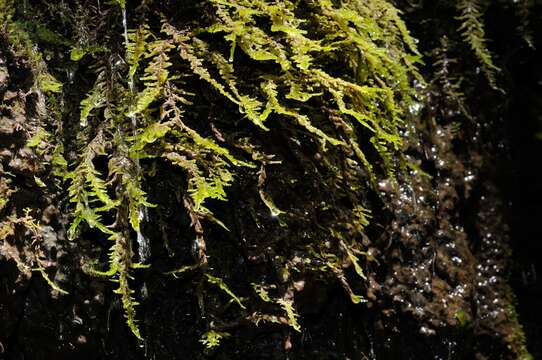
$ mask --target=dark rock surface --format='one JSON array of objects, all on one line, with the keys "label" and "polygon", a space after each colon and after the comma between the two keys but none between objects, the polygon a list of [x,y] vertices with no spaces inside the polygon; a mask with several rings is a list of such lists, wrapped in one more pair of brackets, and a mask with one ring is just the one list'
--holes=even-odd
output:
[{"label": "dark rock surface", "polygon": [[[311,228],[314,218],[326,224],[325,214],[317,205],[328,200],[318,173],[318,159],[307,160],[311,154],[287,152],[280,147],[280,133],[261,140],[265,150],[291,160],[279,170],[268,170],[268,186],[278,204],[290,202],[297,204],[291,215],[297,227],[283,228],[270,216],[258,223],[253,213],[264,212],[243,194],[257,185],[248,175],[230,190],[229,203],[217,205],[216,215],[235,225],[227,235],[212,226],[207,234],[209,255],[223,260],[229,284],[240,283],[239,279],[292,277],[294,286],[282,282],[283,290],[296,300],[303,330],[300,334],[277,324],[256,325],[233,318],[227,323],[227,307],[221,306],[220,293],[200,292],[201,281],[190,273],[178,279],[162,275],[173,263],[164,246],[152,247],[153,268],[136,279],[145,341],[139,344],[124,324],[118,299],[112,294],[109,282],[86,275],[80,268],[96,250],[92,244],[93,231],[86,232],[78,245],[66,240],[67,206],[59,188],[39,186],[35,178],[46,178],[51,169],[42,163],[36,149],[26,146],[38,96],[29,92],[30,75],[22,59],[15,58],[0,39],[0,195],[13,192],[9,206],[0,210],[1,215],[23,217],[25,207],[34,210],[44,234],[38,239],[41,258],[49,263],[48,276],[70,293],[66,296],[51,288],[39,273],[28,267],[30,233],[23,226],[14,226],[12,236],[0,242],[0,359],[77,359],[480,359],[519,359],[524,346],[509,275],[519,295],[519,310],[531,340],[533,354],[540,357],[540,319],[529,318],[540,298],[540,280],[534,275],[540,267],[536,254],[530,254],[523,247],[524,242],[536,252],[541,246],[514,237],[539,236],[536,218],[529,217],[529,230],[516,230],[524,224],[508,201],[514,191],[502,184],[501,170],[514,166],[510,164],[526,150],[517,150],[511,160],[507,153],[511,146],[518,148],[520,131],[513,137],[510,145],[501,128],[518,126],[510,120],[489,115],[477,124],[467,124],[458,131],[454,121],[457,110],[440,92],[429,93],[428,105],[417,115],[425,120],[403,130],[411,134],[404,149],[430,176],[414,171],[399,178],[399,187],[392,186],[386,178],[379,181],[381,193],[371,198],[374,218],[363,243],[370,257],[368,280],[352,290],[363,295],[369,302],[355,306],[337,279],[330,277],[301,278],[295,273],[285,275],[278,259],[286,259],[319,231]],[[185,239],[190,220],[178,202],[177,175],[150,180],[151,201],[164,211],[152,210],[142,231],[157,245],[169,241],[169,251],[179,258],[190,258],[191,243]],[[218,313],[223,316],[216,328],[233,334],[215,351],[205,351],[198,341],[210,318]],[[284,189],[280,185],[282,180],[307,176],[307,182]],[[217,304],[210,314],[202,312],[199,296]],[[542,193],[531,178],[535,193],[528,203],[534,208]],[[297,164],[309,162],[313,173],[308,174]],[[349,266],[347,276],[355,280],[354,270]],[[536,143],[529,151],[541,150]],[[239,288],[241,296],[250,290]]]}]

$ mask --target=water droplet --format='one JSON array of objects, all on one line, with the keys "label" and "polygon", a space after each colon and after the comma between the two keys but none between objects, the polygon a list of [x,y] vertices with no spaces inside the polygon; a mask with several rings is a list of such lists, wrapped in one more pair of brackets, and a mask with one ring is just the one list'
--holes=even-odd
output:
[{"label": "water droplet", "polygon": [[436,334],[435,330],[429,328],[424,326],[423,326],[421,327],[420,328],[420,333],[424,335],[434,335]]},{"label": "water droplet", "polygon": [[452,261],[457,264],[461,264],[463,262],[462,259],[457,256],[453,256],[455,257],[452,257]]}]

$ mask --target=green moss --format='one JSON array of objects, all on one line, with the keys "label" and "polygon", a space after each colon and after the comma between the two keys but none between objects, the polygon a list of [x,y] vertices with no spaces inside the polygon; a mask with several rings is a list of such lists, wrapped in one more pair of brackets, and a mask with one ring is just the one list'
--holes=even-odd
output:
[{"label": "green moss", "polygon": [[457,2],[457,7],[461,14],[461,15],[456,18],[462,22],[458,29],[462,34],[465,40],[469,45],[480,62],[483,71],[492,87],[496,89],[499,89],[496,82],[495,73],[501,71],[494,63],[491,55],[486,44],[487,40],[485,34],[483,18],[482,2],[478,0],[463,0]]},{"label": "green moss", "polygon": [[[114,281],[129,328],[139,340],[143,338],[137,322],[134,274],[141,261],[133,250],[144,229],[144,212],[161,204],[150,202],[146,182],[164,167],[175,172],[179,204],[190,220],[191,230],[183,229],[193,242],[194,263],[166,273],[175,276],[193,269],[202,286],[217,287],[239,306],[227,309],[241,318],[277,322],[277,315],[261,315],[254,299],[287,317],[286,326],[300,333],[302,324],[291,293],[297,272],[338,282],[355,305],[366,301],[360,292],[371,272],[370,262],[375,260],[361,242],[372,219],[367,192],[379,192],[376,180],[389,179],[391,184],[409,168],[424,173],[403,154],[411,106],[419,101],[419,89],[425,84],[416,67],[424,62],[402,18],[401,12],[390,2],[384,0],[302,1],[241,0],[237,1],[205,0],[205,13],[193,23],[183,24],[164,13],[160,22],[139,8],[138,28],[127,29],[125,46],[121,11],[126,11],[126,2],[118,0],[104,5],[103,19],[84,36],[73,30],[73,39],[64,39],[40,26],[37,35],[44,41],[69,46],[70,66],[80,66],[94,74],[93,85],[80,100],[79,113],[63,114],[79,137],[72,143],[41,125],[28,141],[29,148],[47,147],[56,176],[66,180],[71,213],[68,238],[76,243],[91,229],[97,247],[107,239],[110,245],[107,267],[86,269],[89,273]],[[209,256],[208,246],[216,246],[216,239],[207,239],[212,222],[226,231],[234,224],[231,219],[214,217],[215,203],[228,201],[232,187],[241,186],[251,200],[250,211],[257,228],[270,233],[285,231],[300,219],[297,198],[287,199],[283,192],[306,185],[328,192],[326,203],[313,203],[315,221],[292,253],[277,255],[271,261],[277,268],[277,277],[255,285],[248,300],[235,294],[221,278],[214,276],[229,259]],[[17,54],[29,60],[35,82],[33,90],[43,96],[62,98],[65,87],[47,69],[45,61],[21,25],[13,20],[14,1],[0,0],[1,31]],[[496,87],[495,74],[499,72],[487,47],[481,6],[474,0],[457,2],[462,36],[473,50],[491,84]],[[201,340],[209,348],[216,347],[225,333],[210,330]],[[460,102],[462,98],[460,80],[446,90]],[[266,143],[271,136],[280,137],[281,150]],[[280,178],[286,168],[299,176],[294,179]],[[65,148],[76,153],[68,162],[64,156]],[[211,110],[209,116],[199,113],[205,105]],[[440,65],[444,65],[446,57],[441,54]],[[247,317],[248,310],[260,316]]]},{"label": "green moss", "polygon": [[231,336],[229,333],[225,332],[219,332],[212,330],[210,330],[203,334],[201,339],[200,340],[200,341],[207,349],[211,349],[219,346],[222,340]]}]

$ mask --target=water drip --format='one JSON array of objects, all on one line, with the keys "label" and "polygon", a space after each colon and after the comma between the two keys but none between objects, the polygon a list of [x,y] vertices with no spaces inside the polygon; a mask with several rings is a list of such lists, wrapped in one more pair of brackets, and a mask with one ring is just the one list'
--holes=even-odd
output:
[{"label": "water drip", "polygon": [[[125,8],[122,8],[123,24],[124,35],[125,45],[126,49],[128,49],[129,41],[128,35],[127,18],[127,13]],[[132,95],[135,93],[133,76],[131,75],[130,74],[128,81],[129,88]],[[132,119],[132,123],[135,128],[136,124],[136,118],[132,111],[130,113],[130,118]]]},{"label": "water drip", "polygon": [[127,22],[127,13],[125,7],[122,7],[123,24],[125,43],[126,48],[128,45],[128,39]]},{"label": "water drip", "polygon": [[[149,239],[143,235],[141,231],[137,231],[138,254],[141,262],[145,262],[150,256],[150,248]],[[148,212],[146,207],[140,207],[138,210],[138,217],[141,222],[148,221]]]},{"label": "water drip", "polygon": [[[136,236],[138,247],[138,251],[140,262],[144,263],[150,257],[150,247],[149,240],[138,228]],[[122,6],[122,11],[125,46],[128,50],[129,40],[128,36],[127,15],[126,8]],[[136,115],[133,111],[129,111],[129,116],[131,120],[133,136],[137,136],[137,119]],[[148,220],[147,209],[141,206],[138,209],[138,217],[141,222]],[[133,99],[135,96],[135,88],[133,76],[129,75],[128,84],[131,96]],[[136,177],[139,178],[141,173],[141,169],[139,159],[135,158],[134,160]]]}]

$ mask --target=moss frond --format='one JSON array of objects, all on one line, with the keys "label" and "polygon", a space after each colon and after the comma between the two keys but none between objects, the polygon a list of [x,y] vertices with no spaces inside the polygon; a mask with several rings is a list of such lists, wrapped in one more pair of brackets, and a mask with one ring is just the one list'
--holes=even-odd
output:
[{"label": "moss frond", "polygon": [[[147,181],[166,162],[181,175],[178,199],[189,217],[194,235],[193,252],[195,264],[167,273],[174,276],[197,267],[203,269],[205,283],[220,288],[243,310],[246,306],[221,279],[207,273],[208,263],[218,261],[207,256],[206,222],[211,221],[227,230],[228,221],[214,217],[213,201],[228,201],[228,193],[234,184],[252,178],[252,187],[262,206],[285,230],[294,213],[291,209],[275,205],[270,165],[283,166],[281,159],[262,150],[262,139],[275,132],[300,147],[288,149],[296,155],[312,152],[317,160],[303,163],[299,171],[316,176],[337,192],[332,201],[350,204],[347,211],[330,215],[336,234],[348,229],[348,236],[329,236],[333,248],[320,248],[319,239],[308,239],[308,246],[318,249],[311,257],[323,262],[325,270],[339,280],[354,302],[362,302],[361,296],[355,295],[346,278],[343,266],[351,266],[361,279],[365,278],[363,253],[358,241],[370,218],[369,212],[360,203],[364,188],[376,187],[377,178],[394,178],[407,162],[402,154],[404,118],[416,94],[412,81],[424,82],[416,68],[421,56],[396,7],[386,0],[301,1],[307,11],[299,12],[297,1],[245,0],[234,1],[205,0],[213,15],[200,24],[181,27],[165,13],[160,24],[142,13],[139,27],[128,30],[126,22],[114,30],[92,41],[85,37],[70,42],[71,58],[79,67],[88,62],[95,77],[93,85],[80,103],[77,149],[78,157],[69,163],[62,157],[66,143],[50,147],[55,165],[67,182],[73,219],[67,235],[74,241],[89,228],[111,241],[107,269],[87,269],[90,274],[113,280],[119,285],[114,291],[121,299],[127,324],[137,338],[142,338],[136,319],[136,302],[130,282],[134,268],[142,267],[134,259],[133,246],[142,236],[145,210],[155,207],[149,200]],[[205,121],[194,115],[212,91],[213,106],[224,107],[232,120],[223,134],[211,119]],[[48,96],[60,96],[61,86],[48,74],[39,55],[36,59],[36,89]],[[296,331],[301,330],[291,297],[265,295],[263,286],[258,293],[262,300],[269,299],[286,314],[288,325]],[[29,144],[37,148],[54,138],[37,129]],[[126,16],[126,2],[118,0],[107,4],[116,8],[104,14],[118,20],[119,10]],[[101,44],[123,39],[124,46]],[[218,339],[211,332],[205,346]],[[30,45],[20,49],[31,57]],[[15,38],[15,24],[8,33]]]},{"label": "moss frond", "polygon": [[223,339],[231,336],[229,333],[225,332],[219,332],[212,330],[211,330],[204,333],[201,338],[200,341],[207,349],[211,349],[219,346],[222,340]]},{"label": "moss frond", "polygon": [[206,274],[207,281],[211,284],[218,286],[224,292],[231,297],[232,301],[236,302],[239,306],[240,308],[245,309],[246,309],[245,305],[242,303],[240,298],[238,297],[233,293],[222,279],[211,275],[210,274]]},{"label": "moss frond", "polygon": [[487,46],[487,38],[486,38],[482,4],[479,0],[459,0],[456,5],[460,14],[457,18],[461,23],[458,29],[461,33],[465,42],[469,45],[480,63],[483,72],[492,88],[499,90],[496,80],[495,74],[501,71],[494,63],[490,52]]}]

